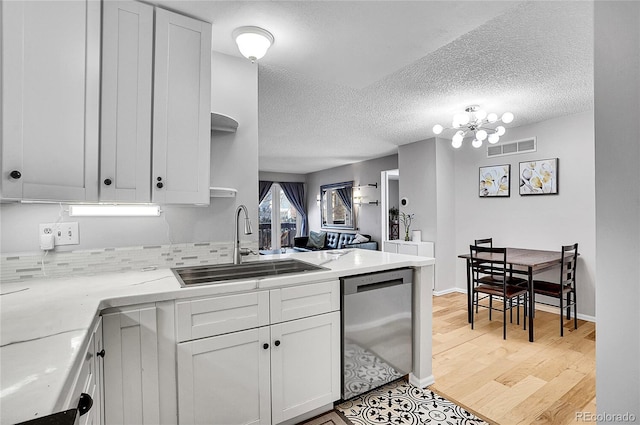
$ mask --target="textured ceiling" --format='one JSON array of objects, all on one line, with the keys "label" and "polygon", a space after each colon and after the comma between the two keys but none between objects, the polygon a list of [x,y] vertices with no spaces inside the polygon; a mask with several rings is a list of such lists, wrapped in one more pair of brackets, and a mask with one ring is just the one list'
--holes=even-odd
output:
[{"label": "textured ceiling", "polygon": [[[593,103],[593,3],[588,1],[471,1],[375,1],[337,2],[328,1],[268,2],[191,2],[161,1],[170,7],[213,22],[213,50],[240,56],[230,34],[234,28],[244,25],[260,25],[274,34],[276,42],[259,63],[259,163],[262,171],[305,173],[395,153],[398,146],[432,137],[431,127],[436,123],[448,125],[453,115],[471,104],[478,104],[486,110],[500,114],[508,110],[517,117],[508,127],[524,125],[590,109]],[[465,144],[462,149],[473,149]]]}]

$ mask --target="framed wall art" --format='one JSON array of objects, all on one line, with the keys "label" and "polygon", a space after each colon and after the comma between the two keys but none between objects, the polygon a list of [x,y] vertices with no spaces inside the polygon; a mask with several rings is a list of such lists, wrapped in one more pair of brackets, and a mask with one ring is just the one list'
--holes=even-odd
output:
[{"label": "framed wall art", "polygon": [[519,163],[519,195],[543,195],[558,194],[558,158],[528,161]]},{"label": "framed wall art", "polygon": [[479,197],[510,197],[510,164],[505,165],[487,166],[479,168]]}]

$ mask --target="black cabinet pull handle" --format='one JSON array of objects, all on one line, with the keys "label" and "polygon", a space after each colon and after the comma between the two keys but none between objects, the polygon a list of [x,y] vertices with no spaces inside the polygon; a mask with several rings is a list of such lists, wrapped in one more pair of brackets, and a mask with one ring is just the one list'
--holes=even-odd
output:
[{"label": "black cabinet pull handle", "polygon": [[162,189],[164,185],[163,184],[162,182],[158,182],[156,185],[156,186],[158,189]]},{"label": "black cabinet pull handle", "polygon": [[104,358],[106,353],[104,349],[103,349],[95,354],[97,354],[97,356]]},{"label": "black cabinet pull handle", "polygon": [[104,183],[106,186],[110,186],[112,184],[112,180],[108,178],[104,180]]},{"label": "black cabinet pull handle", "polygon": [[265,349],[265,350],[269,348],[269,344],[268,343],[264,343],[263,345],[263,349]]},{"label": "black cabinet pull handle", "polygon": [[10,172],[10,177],[13,179],[20,179],[21,177],[21,172],[17,170],[14,170]]},{"label": "black cabinet pull handle", "polygon": [[85,414],[90,410],[93,405],[93,400],[91,396],[87,393],[83,393],[80,395],[80,399],[78,405],[78,411],[80,416],[81,416]]},{"label": "black cabinet pull handle", "polygon": [[280,340],[276,340],[274,344],[276,345],[274,346],[279,346],[281,344]]}]

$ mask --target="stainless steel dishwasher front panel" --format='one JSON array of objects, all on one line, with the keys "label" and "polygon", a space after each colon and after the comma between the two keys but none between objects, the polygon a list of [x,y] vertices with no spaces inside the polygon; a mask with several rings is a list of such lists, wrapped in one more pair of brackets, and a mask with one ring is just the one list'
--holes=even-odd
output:
[{"label": "stainless steel dishwasher front panel", "polygon": [[413,270],[407,268],[341,278],[342,302],[342,398],[346,400],[397,379],[412,371],[412,288]]}]

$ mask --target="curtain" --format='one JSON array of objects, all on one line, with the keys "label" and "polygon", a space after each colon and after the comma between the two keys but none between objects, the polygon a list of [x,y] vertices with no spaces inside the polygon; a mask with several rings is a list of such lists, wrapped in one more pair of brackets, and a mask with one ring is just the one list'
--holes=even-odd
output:
[{"label": "curtain", "polygon": [[262,202],[269,192],[273,183],[274,182],[268,181],[259,181],[259,198],[258,205]]},{"label": "curtain", "polygon": [[293,182],[280,182],[279,184],[287,198],[301,216],[301,230],[300,235],[305,237],[308,233],[308,224],[307,213],[304,201],[304,187],[303,183]]},{"label": "curtain", "polygon": [[339,197],[349,212],[352,208],[352,198],[351,193],[352,189],[353,188],[350,187],[346,188],[340,188],[336,190],[337,193]]}]

